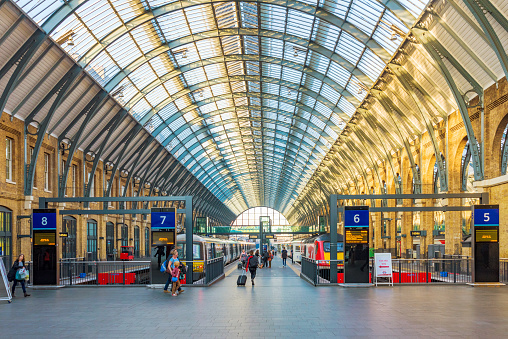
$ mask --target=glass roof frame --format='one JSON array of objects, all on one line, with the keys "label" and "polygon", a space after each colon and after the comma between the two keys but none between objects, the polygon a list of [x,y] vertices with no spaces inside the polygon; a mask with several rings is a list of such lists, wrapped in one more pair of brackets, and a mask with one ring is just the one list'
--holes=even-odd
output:
[{"label": "glass roof frame", "polygon": [[[169,105],[168,97],[178,110],[173,119],[162,118],[164,122],[150,132],[183,163],[198,177],[210,178],[217,190],[219,186],[215,177],[229,183],[237,179],[226,160],[224,166],[215,166],[211,175],[194,171],[199,166],[197,157],[213,147],[212,143],[193,153],[200,141],[195,136],[207,129],[220,154],[225,144],[233,151],[233,159],[238,163],[233,146],[242,140],[240,127],[233,129],[232,118],[223,120],[224,110],[229,107],[236,116],[245,108],[254,124],[254,114],[260,114],[252,107],[260,107],[261,115],[275,113],[273,128],[265,131],[274,134],[273,150],[266,155],[269,159],[283,149],[283,165],[287,168],[279,174],[279,178],[294,168],[285,165],[286,157],[294,151],[290,145],[299,146],[295,161],[299,160],[300,149],[311,148],[309,154],[300,158],[308,163],[312,158],[322,159],[331,148],[320,154],[321,148],[318,144],[327,144],[320,139],[327,126],[338,135],[342,129],[330,120],[334,113],[328,117],[316,113],[328,108],[346,122],[363,99],[354,93],[372,85],[401,41],[400,37],[390,44],[388,37],[391,23],[404,32],[408,29],[382,3],[365,0],[342,0],[307,3],[291,0],[281,4],[275,1],[263,1],[215,2],[203,0],[187,3],[148,0],[143,2],[120,0],[72,0],[60,6],[55,0],[42,1],[48,6],[35,14],[25,0],[18,0],[39,24],[55,38],[62,33],[55,30],[64,22],[74,22],[87,28],[96,43],[87,45],[82,39],[78,45],[88,47],[84,55],[70,54],[82,65],[111,93],[120,92],[122,80],[131,78],[137,70],[144,71],[143,77],[133,82],[136,92],[131,106],[126,105],[140,122],[141,113],[145,128],[150,131],[150,120]],[[268,90],[272,80],[261,75],[265,66],[271,64],[264,57],[276,58],[272,55],[261,55],[264,49],[276,53],[278,41],[282,41],[282,52],[280,77],[284,78],[282,69],[295,70],[301,75],[292,83],[273,78],[279,87],[276,94]],[[280,108],[284,104],[293,111],[292,123],[299,113],[310,113],[310,118],[301,120],[312,126],[304,131],[297,126],[290,126],[286,135],[280,131],[287,125],[279,120],[279,114],[285,115],[291,112]],[[351,73],[342,89],[327,73],[334,60]],[[204,70],[206,60],[223,57],[214,64],[223,64],[227,76],[210,78]],[[244,199],[232,192],[234,200],[222,194],[221,199],[237,210],[231,202],[250,204],[241,185],[236,185]],[[172,64],[163,75],[151,62],[163,54]],[[160,78],[173,72],[170,78],[178,80],[179,94],[172,93]],[[219,55],[207,54],[206,58],[197,43],[213,46],[213,41],[218,41]],[[423,8],[418,0],[399,0],[404,6],[415,13]],[[293,106],[281,95],[282,87],[297,92]],[[234,51],[241,55],[254,52],[252,59],[242,58],[236,63],[226,57]],[[270,182],[276,175],[273,166],[268,176],[265,172],[251,180]],[[295,58],[299,54],[304,66],[298,71],[286,46],[292,46]],[[339,93],[335,106],[325,95],[328,87]],[[173,146],[174,134],[183,134],[181,143]],[[300,146],[290,141],[296,133],[301,134]],[[216,133],[220,127],[241,135],[231,136],[227,133]],[[116,56],[126,48],[132,51],[121,60]],[[336,35],[334,48],[328,47],[330,34]],[[199,63],[201,63],[201,82],[187,75],[200,73]],[[271,100],[277,102],[277,112],[269,111]],[[205,112],[209,100],[218,109]],[[261,127],[261,145],[269,140]],[[258,76],[249,75],[257,61]],[[372,66],[379,68],[369,75],[363,72]],[[301,99],[315,97],[310,107]],[[338,54],[336,49],[344,43],[350,44]],[[195,67],[181,71],[194,59]],[[216,137],[227,135],[227,144]],[[382,65],[374,66],[375,58],[383,61]],[[203,96],[204,91],[210,92],[212,100]],[[110,20],[104,25],[99,24],[106,17]],[[150,72],[157,76],[148,82]],[[182,62],[188,52],[189,63]],[[168,26],[167,16],[175,23]],[[259,100],[249,93],[259,93]],[[187,33],[178,30],[186,25]],[[261,152],[265,157],[265,146],[261,146]],[[312,112],[300,111],[307,106]],[[286,206],[273,206],[283,211]],[[358,82],[356,88],[351,86],[354,81]],[[320,164],[318,160],[310,172]],[[76,15],[77,20],[66,20]],[[259,130],[251,126],[252,133]],[[272,186],[267,186],[264,190],[270,191]],[[194,137],[195,143],[187,145]],[[175,32],[167,32],[169,26]],[[187,151],[178,154],[183,147]],[[244,151],[241,156],[248,157]]]}]

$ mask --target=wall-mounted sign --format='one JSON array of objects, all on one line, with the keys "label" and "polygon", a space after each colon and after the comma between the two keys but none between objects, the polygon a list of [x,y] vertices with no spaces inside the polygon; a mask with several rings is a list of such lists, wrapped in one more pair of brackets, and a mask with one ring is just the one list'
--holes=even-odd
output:
[{"label": "wall-mounted sign", "polygon": [[480,242],[490,242],[497,243],[498,241],[498,230],[494,229],[476,229],[475,232],[475,238],[477,243]]},{"label": "wall-mounted sign", "polygon": [[34,209],[32,215],[32,224],[33,230],[56,230],[56,209]]},{"label": "wall-mounted sign", "polygon": [[265,239],[274,239],[274,235],[265,235]]},{"label": "wall-mounted sign", "polygon": [[151,208],[151,229],[166,229],[168,230],[176,228],[176,208]]},{"label": "wall-mounted sign", "polygon": [[249,239],[259,239],[259,235],[254,235],[250,234],[249,237]]},{"label": "wall-mounted sign", "polygon": [[68,237],[68,233],[66,232],[61,232],[60,231],[59,236],[63,238],[67,238]]},{"label": "wall-mounted sign", "polygon": [[417,231],[410,231],[411,238],[412,237],[422,237],[427,236],[427,231],[425,230],[421,230]]}]

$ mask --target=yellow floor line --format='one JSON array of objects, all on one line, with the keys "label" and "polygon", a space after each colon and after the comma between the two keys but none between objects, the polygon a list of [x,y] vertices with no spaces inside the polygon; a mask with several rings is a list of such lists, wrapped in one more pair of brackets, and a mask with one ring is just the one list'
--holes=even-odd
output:
[{"label": "yellow floor line", "polygon": [[288,266],[294,271],[297,276],[300,276],[300,271],[294,267],[294,265],[290,263],[288,263]]},{"label": "yellow floor line", "polygon": [[238,269],[237,266],[238,266],[238,262],[236,261],[231,264],[234,267],[230,267],[232,268],[226,272],[225,275],[226,277],[230,275],[233,272]]}]

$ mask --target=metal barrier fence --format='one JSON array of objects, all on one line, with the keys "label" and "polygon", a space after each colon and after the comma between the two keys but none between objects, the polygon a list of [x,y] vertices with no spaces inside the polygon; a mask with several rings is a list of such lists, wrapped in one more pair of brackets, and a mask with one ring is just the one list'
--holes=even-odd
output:
[{"label": "metal barrier fence", "polygon": [[[408,283],[414,284],[433,283],[443,283],[464,284],[472,282],[472,259],[460,258],[455,259],[392,259],[393,281],[395,284]],[[321,260],[317,261],[308,258],[302,257],[301,268],[301,275],[311,283],[317,286],[330,284],[330,269],[329,271],[330,260]],[[342,267],[343,261],[337,259],[338,271],[338,277],[337,281],[342,281],[344,277]],[[501,264],[502,268],[501,273],[505,275],[504,279],[508,280],[508,258]],[[373,260],[370,261],[370,269],[372,272]]]},{"label": "metal barrier fence", "polygon": [[206,261],[205,270],[205,284],[208,284],[207,285],[212,283],[217,279],[224,275],[224,257],[208,260]]},{"label": "metal barrier fence", "polygon": [[60,285],[75,286],[94,285],[98,286],[113,285],[146,285],[150,284],[150,261],[118,261],[114,262],[108,261],[87,261],[69,262],[65,261],[60,263]]},{"label": "metal barrier fence", "polygon": [[500,282],[507,283],[508,283],[508,258],[501,258],[500,261]]}]

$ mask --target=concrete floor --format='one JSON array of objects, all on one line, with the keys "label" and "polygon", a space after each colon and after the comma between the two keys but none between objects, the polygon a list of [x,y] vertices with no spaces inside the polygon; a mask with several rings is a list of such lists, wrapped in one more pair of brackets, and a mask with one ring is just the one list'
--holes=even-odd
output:
[{"label": "concrete floor", "polygon": [[187,288],[181,296],[173,297],[158,290],[139,287],[65,288],[58,290],[34,290],[30,298],[16,297],[12,304],[0,301],[0,338],[103,338],[107,337],[138,338],[196,338],[240,338],[278,337],[285,338],[389,337],[419,337],[504,338],[508,332],[508,288],[474,288],[462,285],[452,286],[428,285],[368,288],[314,287],[299,278],[292,268],[281,268],[281,259],[275,258],[272,269],[260,269],[253,288],[249,279],[246,287],[236,287],[236,279],[239,271],[233,268],[225,279],[208,288]]}]

